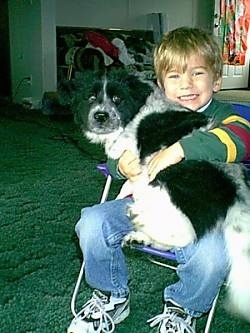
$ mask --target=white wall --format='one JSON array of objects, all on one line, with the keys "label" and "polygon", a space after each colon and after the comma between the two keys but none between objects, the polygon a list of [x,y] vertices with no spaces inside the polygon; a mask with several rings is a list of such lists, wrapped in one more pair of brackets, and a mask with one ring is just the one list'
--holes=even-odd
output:
[{"label": "white wall", "polygon": [[[11,72],[12,98],[16,102],[22,102],[23,98],[31,98],[35,107],[41,102],[42,96],[44,91],[51,91],[55,90],[56,84],[56,54],[55,49],[56,41],[55,4],[54,0],[9,0],[9,16],[10,38]],[[31,85],[22,79],[29,76],[33,77]]]},{"label": "white wall", "polygon": [[41,0],[41,25],[42,45],[41,49],[42,55],[42,71],[43,91],[54,91],[57,83],[56,80],[57,75],[56,50],[55,45],[56,47],[56,9],[54,0]]},{"label": "white wall", "polygon": [[[15,101],[20,99],[22,97],[31,97],[34,91],[40,91],[42,87],[42,83],[41,74],[33,69],[37,68],[41,69],[41,9],[39,1],[32,5],[28,0],[21,1],[9,0],[9,14],[10,42],[11,66],[11,71],[12,93],[14,96]],[[32,75],[32,86],[25,81],[22,81],[24,77]]]},{"label": "white wall", "polygon": [[197,0],[77,0],[9,0],[10,39],[11,53],[12,92],[15,93],[18,85],[24,77],[32,75],[33,81],[31,86],[26,83],[21,84],[14,98],[15,102],[21,102],[24,97],[31,97],[35,104],[41,101],[44,91],[57,91],[56,70],[56,26],[66,26],[106,28],[145,29],[152,29],[147,14],[158,12],[166,14],[167,19],[165,23],[168,30],[184,25],[193,26],[198,25],[207,28],[211,20],[208,14],[208,7],[213,8],[213,0],[206,0],[206,5],[204,9],[203,1]]},{"label": "white wall", "polygon": [[84,1],[85,0],[64,1],[56,0],[56,21],[57,25],[76,26],[107,28],[141,29],[145,29],[149,28],[148,23],[147,14],[154,13],[167,13],[168,25],[170,29],[183,25],[193,25],[193,4],[194,0],[143,0],[108,0],[104,1],[100,0]]}]

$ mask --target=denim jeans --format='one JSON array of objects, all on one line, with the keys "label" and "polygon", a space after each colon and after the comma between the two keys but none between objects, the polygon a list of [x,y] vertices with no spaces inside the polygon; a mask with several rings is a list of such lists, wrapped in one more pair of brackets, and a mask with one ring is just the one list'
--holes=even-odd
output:
[{"label": "denim jeans", "polygon": [[[124,236],[133,229],[132,225],[126,214],[126,206],[133,199],[129,198],[110,201],[82,209],[81,217],[76,226],[76,231],[84,257],[85,265],[85,278],[87,283],[94,288],[109,292],[115,297],[125,297],[129,292],[128,283],[129,275],[121,245]],[[213,301],[225,279],[229,271],[229,260],[222,232],[214,231],[206,234],[196,242],[183,248],[174,248],[178,265],[177,270],[177,274],[179,278],[178,282],[166,287],[164,291],[164,298],[172,300],[184,308],[188,314],[199,317],[203,313],[207,312],[211,307]]]}]

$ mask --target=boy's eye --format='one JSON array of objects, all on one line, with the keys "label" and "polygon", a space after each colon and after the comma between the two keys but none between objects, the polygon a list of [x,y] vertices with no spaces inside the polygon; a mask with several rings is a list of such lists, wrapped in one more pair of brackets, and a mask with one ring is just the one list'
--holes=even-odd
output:
[{"label": "boy's eye", "polygon": [[191,72],[193,76],[207,75],[206,74],[208,73],[208,69],[205,67],[202,67],[198,68],[193,69],[193,71]]},{"label": "boy's eye", "polygon": [[177,79],[181,76],[177,73],[171,73],[170,75],[169,73],[167,77],[170,79]]},{"label": "boy's eye", "polygon": [[192,74],[193,76],[197,76],[205,74],[204,71],[197,71]]}]

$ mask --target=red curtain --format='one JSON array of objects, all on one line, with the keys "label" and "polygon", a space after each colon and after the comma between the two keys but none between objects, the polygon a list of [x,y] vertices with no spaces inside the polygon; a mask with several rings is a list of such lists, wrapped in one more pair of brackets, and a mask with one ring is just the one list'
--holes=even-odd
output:
[{"label": "red curtain", "polygon": [[244,65],[245,61],[245,56],[247,48],[247,35],[249,31],[250,19],[250,0],[220,0],[220,25],[221,31],[223,38],[223,55],[224,63],[235,65]]}]

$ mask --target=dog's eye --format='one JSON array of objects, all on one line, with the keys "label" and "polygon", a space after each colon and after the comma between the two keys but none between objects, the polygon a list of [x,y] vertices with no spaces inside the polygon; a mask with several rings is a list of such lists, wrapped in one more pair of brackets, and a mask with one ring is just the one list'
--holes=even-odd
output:
[{"label": "dog's eye", "polygon": [[95,95],[91,95],[88,100],[90,102],[88,103],[92,103],[96,100],[96,96]]},{"label": "dog's eye", "polygon": [[115,95],[114,95],[112,99],[112,100],[115,104],[119,104],[121,102],[121,98]]}]

